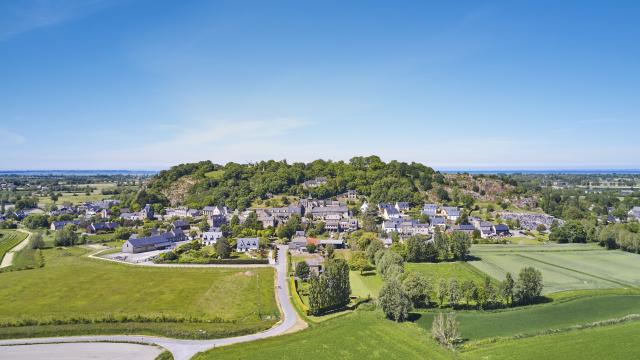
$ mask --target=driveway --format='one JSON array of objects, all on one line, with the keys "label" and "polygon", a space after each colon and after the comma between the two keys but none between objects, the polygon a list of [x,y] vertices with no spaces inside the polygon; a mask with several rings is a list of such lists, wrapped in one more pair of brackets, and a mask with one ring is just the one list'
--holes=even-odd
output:
[{"label": "driveway", "polygon": [[84,336],[40,338],[9,340],[0,340],[0,358],[6,358],[8,348],[15,352],[14,347],[6,347],[2,345],[62,343],[95,342],[106,341],[110,342],[139,343],[159,345],[172,352],[175,360],[188,360],[196,354],[216,347],[252,341],[280,335],[294,329],[300,329],[300,324],[304,322],[299,317],[292,304],[287,283],[287,272],[286,267],[288,246],[278,246],[278,262],[274,265],[277,271],[276,288],[276,298],[281,310],[281,321],[270,329],[259,333],[229,338],[206,340],[188,340],[149,336],[122,335],[104,336]]}]

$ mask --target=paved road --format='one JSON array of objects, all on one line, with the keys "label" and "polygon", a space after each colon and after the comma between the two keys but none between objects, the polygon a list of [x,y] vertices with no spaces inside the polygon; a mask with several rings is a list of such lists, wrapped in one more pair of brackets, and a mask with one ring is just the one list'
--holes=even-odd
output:
[{"label": "paved road", "polygon": [[187,360],[197,353],[216,347],[257,340],[280,335],[294,328],[300,319],[291,302],[287,284],[286,258],[288,246],[278,246],[278,262],[274,265],[277,271],[276,290],[276,297],[282,313],[282,320],[275,326],[263,332],[238,337],[208,340],[187,340],[148,336],[117,335],[109,336],[84,336],[40,338],[9,340],[0,340],[0,358],[5,358],[3,353],[4,345],[36,344],[51,343],[69,343],[107,341],[114,342],[132,342],[159,345],[172,352],[175,360]]},{"label": "paved road", "polygon": [[0,265],[0,268],[3,268],[11,266],[13,262],[13,258],[15,253],[18,252],[23,249],[27,246],[32,235],[32,233],[21,229],[18,229],[17,231],[25,233],[29,234],[28,235],[24,240],[7,252],[5,254]]},{"label": "paved road", "polygon": [[46,344],[19,346],[10,346],[0,348],[0,353],[3,359],[22,360],[38,360],[42,359],[53,360],[84,360],[88,359],[97,360],[128,360],[132,359],[141,360],[153,360],[163,351],[160,347],[135,344],[107,343],[70,343],[66,344]]}]

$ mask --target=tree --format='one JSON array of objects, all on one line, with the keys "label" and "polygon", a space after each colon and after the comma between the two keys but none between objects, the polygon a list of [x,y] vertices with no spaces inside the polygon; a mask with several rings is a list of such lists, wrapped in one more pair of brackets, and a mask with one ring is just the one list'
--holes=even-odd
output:
[{"label": "tree", "polygon": [[43,228],[47,228],[49,225],[49,221],[47,216],[42,214],[29,214],[23,219],[22,224],[28,228],[31,229]]},{"label": "tree", "polygon": [[125,240],[129,239],[132,233],[131,230],[125,227],[122,226],[115,229],[114,234],[114,238],[117,239],[121,240]]},{"label": "tree", "polygon": [[78,239],[78,234],[74,231],[76,231],[75,225],[69,224],[62,229],[56,232],[55,243],[56,246],[72,246],[77,243]]},{"label": "tree", "polygon": [[317,248],[318,247],[314,244],[307,244],[306,247],[308,253],[312,254],[316,252]]},{"label": "tree", "polygon": [[380,223],[380,219],[378,215],[378,209],[374,206],[369,206],[366,210],[363,217],[363,229],[367,232],[378,232],[378,224]]},{"label": "tree", "polygon": [[451,279],[448,286],[448,300],[451,307],[454,308],[457,306],[460,300],[460,291],[458,283],[459,282],[455,279]]},{"label": "tree", "polygon": [[387,267],[385,271],[382,275],[383,280],[388,281],[392,279],[396,279],[401,280],[401,278],[404,273],[404,267],[401,265],[393,264],[388,267]]},{"label": "tree", "polygon": [[468,306],[470,301],[474,299],[476,290],[476,285],[473,281],[469,280],[465,280],[461,285],[461,298],[465,301],[467,306]]},{"label": "tree", "polygon": [[469,253],[469,251],[471,244],[471,240],[468,234],[460,231],[456,231],[452,233],[450,239],[451,251],[456,259],[460,261],[464,261]]},{"label": "tree", "polygon": [[368,259],[366,254],[361,251],[353,251],[348,262],[350,269],[354,271],[360,271],[360,274],[371,269],[371,266]]},{"label": "tree", "polygon": [[507,273],[504,281],[502,282],[501,287],[501,294],[507,303],[508,304],[512,304],[513,300],[514,293],[515,287],[515,282],[511,274]]},{"label": "tree", "polygon": [[415,271],[409,273],[403,282],[402,285],[405,292],[408,296],[411,301],[413,306],[417,308],[423,307],[427,306],[429,301],[428,296],[430,290],[430,286],[428,281],[426,277],[420,273]]},{"label": "tree", "polygon": [[308,264],[304,261],[300,261],[296,263],[295,270],[295,276],[300,279],[305,280],[309,279],[310,273],[310,269]]},{"label": "tree", "polygon": [[42,249],[45,247],[45,243],[43,239],[42,234],[38,232],[31,234],[31,238],[29,242],[29,247],[32,249]]},{"label": "tree", "polygon": [[543,287],[542,275],[540,271],[532,267],[525,267],[520,271],[514,294],[514,300],[521,304],[531,304],[541,295]]},{"label": "tree", "polygon": [[484,303],[489,306],[494,306],[498,299],[498,293],[491,280],[487,275],[484,280],[483,288],[483,292],[485,296],[485,301]]},{"label": "tree", "polygon": [[217,240],[216,245],[216,254],[218,258],[222,259],[226,259],[230,257],[231,253],[232,250],[228,240],[225,238],[221,238]]},{"label": "tree", "polygon": [[350,301],[349,296],[351,291],[349,280],[349,268],[347,263],[342,259],[329,259],[326,263],[325,271],[320,277],[311,277],[309,292],[310,313],[314,315],[318,315],[331,310],[341,308],[347,305]]},{"label": "tree", "polygon": [[412,308],[412,304],[411,300],[403,288],[399,280],[397,279],[392,279],[385,282],[379,293],[378,304],[381,307],[387,318],[400,322],[404,321],[408,318],[409,312]]},{"label": "tree", "polygon": [[335,249],[334,245],[330,244],[325,247],[326,257],[330,259],[334,257],[334,253]]},{"label": "tree", "polygon": [[446,317],[443,313],[439,313],[434,318],[432,325],[432,331],[431,331],[433,338],[437,340],[440,344],[447,347],[451,347],[460,341],[461,336],[459,332],[459,324],[456,319],[455,313],[447,314]]},{"label": "tree", "polygon": [[447,298],[448,292],[448,287],[447,283],[445,279],[440,279],[437,289],[437,293],[436,295],[439,301],[440,307],[442,307],[445,299]]},{"label": "tree", "polygon": [[425,235],[415,235],[410,237],[405,240],[406,252],[406,258],[408,262],[419,262],[428,261],[432,262],[436,260],[437,255],[437,251],[434,246]]},{"label": "tree", "polygon": [[587,240],[587,233],[583,225],[578,221],[567,221],[563,226],[552,228],[551,232],[549,235],[549,240],[560,243],[585,243]]},{"label": "tree", "polygon": [[395,252],[389,251],[384,251],[384,253],[380,259],[377,263],[377,269],[379,274],[383,276],[388,268],[393,265],[403,266],[404,262],[403,258]]},{"label": "tree", "polygon": [[383,250],[384,250],[384,246],[382,242],[378,239],[375,239],[370,242],[366,248],[366,253],[370,262],[373,263],[375,262],[375,255],[378,251]]}]

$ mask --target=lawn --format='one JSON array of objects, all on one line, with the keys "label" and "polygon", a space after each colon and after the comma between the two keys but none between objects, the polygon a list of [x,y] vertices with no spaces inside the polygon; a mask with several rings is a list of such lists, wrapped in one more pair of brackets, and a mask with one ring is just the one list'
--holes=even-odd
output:
[{"label": "lawn", "polygon": [[424,330],[412,323],[397,323],[383,319],[379,311],[357,311],[353,313],[326,321],[301,332],[248,343],[222,347],[197,355],[194,359],[198,360],[211,359],[249,359],[253,360],[290,359],[306,359],[310,360],[337,359],[451,359],[451,354],[437,345]]},{"label": "lawn", "polygon": [[[268,328],[276,322],[279,314],[274,295],[273,280],[274,272],[272,268],[226,269],[136,267],[86,258],[87,250],[80,248],[56,249],[43,250],[46,265],[42,268],[0,274],[0,324],[57,324],[55,325],[0,327],[0,337],[31,336],[95,333],[142,333],[192,338],[211,338],[250,333]],[[71,324],[75,322],[83,323],[89,320],[97,324]]]},{"label": "lawn", "polygon": [[362,274],[358,271],[350,271],[350,284],[352,292],[352,295],[362,298],[372,297],[373,298],[377,298],[380,290],[383,284],[382,278],[374,271],[366,272]]},{"label": "lawn", "polygon": [[542,272],[544,287],[543,293],[547,294],[555,292],[568,290],[589,289],[624,288],[636,287],[640,286],[640,279],[637,275],[640,271],[640,257],[634,254],[618,251],[608,251],[593,245],[583,245],[577,244],[561,245],[552,244],[535,246],[503,245],[484,245],[472,247],[472,254],[481,260],[470,262],[473,266],[497,279],[502,280],[507,272],[511,272],[515,276],[524,266],[533,266]]},{"label": "lawn", "polygon": [[640,352],[640,343],[637,339],[640,329],[640,321],[622,324],[583,330],[578,330],[560,334],[548,335],[516,340],[504,341],[492,344],[470,351],[462,353],[462,358],[467,359],[498,360],[509,360],[517,358],[521,360],[558,359],[566,360],[570,359],[591,360],[614,359],[637,359]]},{"label": "lawn", "polygon": [[[611,295],[584,297],[569,301],[490,312],[468,311],[458,311],[457,316],[463,338],[470,340],[477,340],[495,337],[510,337],[521,334],[533,335],[548,329],[562,329],[603,320],[619,318],[632,314],[640,314],[640,294],[638,295]],[[433,318],[433,312],[423,312],[417,322],[420,326],[430,330]]]}]

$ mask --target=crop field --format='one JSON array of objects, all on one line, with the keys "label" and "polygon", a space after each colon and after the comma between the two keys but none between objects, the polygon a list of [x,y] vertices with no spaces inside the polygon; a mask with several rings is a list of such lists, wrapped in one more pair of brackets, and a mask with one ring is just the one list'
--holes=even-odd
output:
[{"label": "crop field", "polygon": [[357,312],[326,321],[301,332],[248,343],[222,347],[197,355],[194,359],[200,360],[209,359],[223,360],[230,359],[272,360],[301,359],[317,360],[328,359],[426,359],[435,360],[452,358],[451,354],[437,345],[424,330],[412,323],[397,323],[383,319],[381,313],[370,311],[357,311]]},{"label": "crop field", "polygon": [[640,342],[636,340],[640,330],[640,322],[637,321],[623,324],[568,332],[559,334],[539,336],[530,338],[498,342],[494,344],[487,345],[471,351],[461,353],[463,359],[504,360],[518,359],[523,360],[558,359],[600,360],[605,359],[637,359],[640,352]]},{"label": "crop field", "polygon": [[[609,295],[586,297],[564,302],[546,304],[492,312],[466,311],[458,311],[457,316],[463,338],[471,341],[495,337],[509,337],[522,334],[527,335],[534,335],[548,329],[564,329],[577,325],[581,325],[599,321],[620,318],[633,314],[640,314],[640,292],[636,295]],[[433,311],[421,313],[417,323],[426,329],[430,329],[433,319]]]},{"label": "crop field", "polygon": [[511,272],[515,276],[524,266],[533,266],[542,272],[544,284],[543,293],[547,294],[560,291],[586,289],[627,288],[640,286],[640,256],[634,254],[618,251],[608,251],[592,245],[582,245],[578,244],[562,245],[552,245],[527,246],[499,245],[482,245],[472,247],[472,254],[481,260],[469,262],[476,268],[499,280],[503,280],[507,272]]},{"label": "crop field", "polygon": [[28,235],[25,233],[14,230],[0,230],[0,262],[5,254],[11,249],[17,245],[25,239]]},{"label": "crop field", "polygon": [[273,286],[274,271],[270,268],[231,269],[165,268],[135,267],[86,258],[87,249],[75,248],[43,250],[46,266],[38,269],[0,273],[0,337],[57,335],[79,333],[143,333],[191,338],[200,337],[213,338],[255,332],[268,328],[274,324],[279,316]]}]

